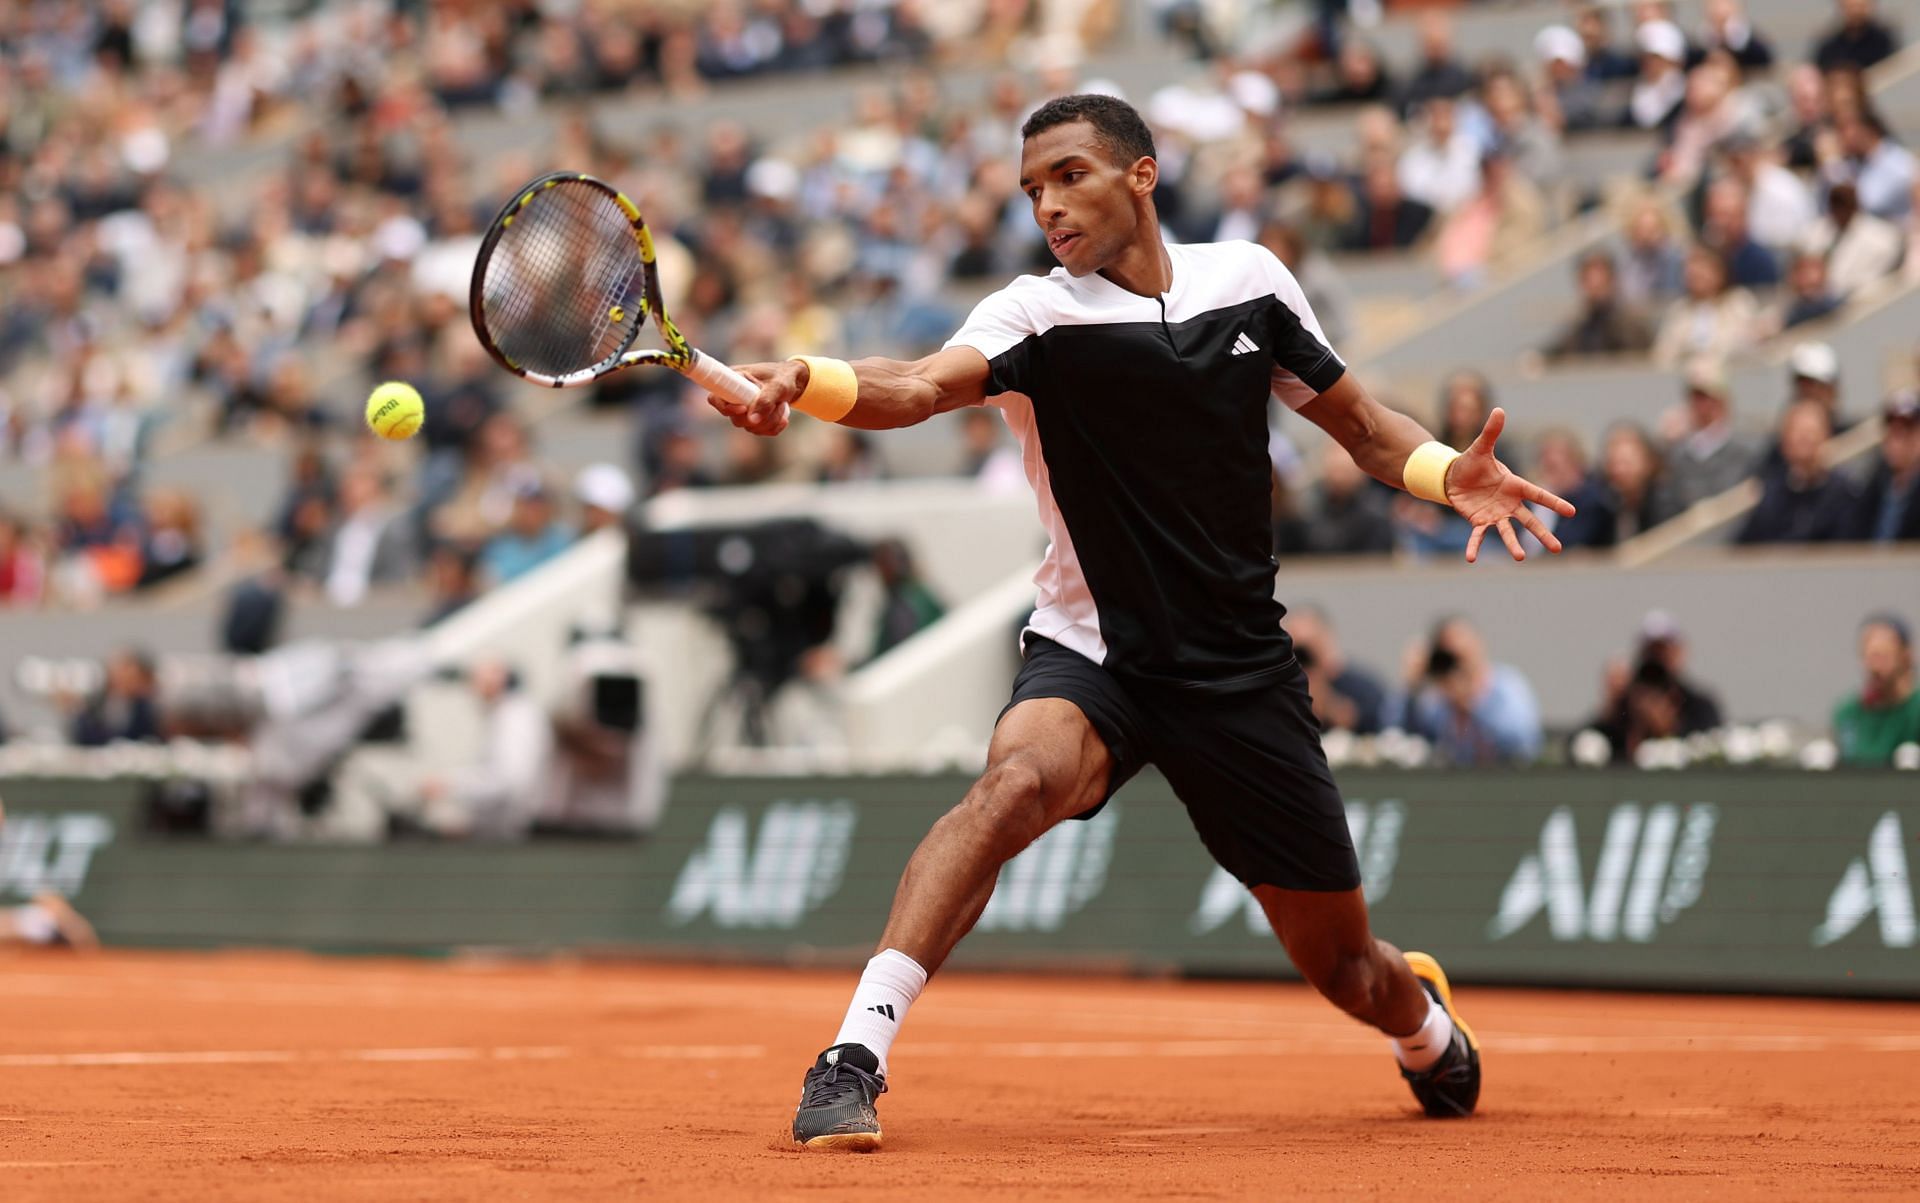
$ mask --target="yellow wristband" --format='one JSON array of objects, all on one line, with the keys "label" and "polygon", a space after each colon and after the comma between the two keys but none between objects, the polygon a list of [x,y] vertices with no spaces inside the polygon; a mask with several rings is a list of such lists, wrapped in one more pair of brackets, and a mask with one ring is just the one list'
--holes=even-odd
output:
[{"label": "yellow wristband", "polygon": [[1450,504],[1445,482],[1448,469],[1460,453],[1437,441],[1428,441],[1414,450],[1407,460],[1403,470],[1404,487],[1412,495],[1440,504]]},{"label": "yellow wristband", "polygon": [[823,357],[793,356],[795,360],[807,364],[809,371],[808,383],[800,398],[793,403],[793,408],[827,422],[837,422],[851,412],[857,402],[858,382],[851,364],[843,360]]}]

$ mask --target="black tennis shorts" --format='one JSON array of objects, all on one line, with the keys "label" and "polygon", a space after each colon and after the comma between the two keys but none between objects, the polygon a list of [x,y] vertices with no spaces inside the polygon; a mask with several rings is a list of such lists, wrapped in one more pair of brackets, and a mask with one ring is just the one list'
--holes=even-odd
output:
[{"label": "black tennis shorts", "polygon": [[1246,885],[1339,892],[1359,887],[1360,876],[1343,803],[1322,750],[1304,673],[1296,663],[1250,690],[1216,693],[1124,681],[1088,658],[1028,632],[1022,665],[1005,713],[1024,700],[1056,697],[1076,704],[1105,742],[1113,759],[1106,793],[1099,804],[1075,818],[1090,818],[1145,764],[1158,766],[1181,801],[1209,854]]}]

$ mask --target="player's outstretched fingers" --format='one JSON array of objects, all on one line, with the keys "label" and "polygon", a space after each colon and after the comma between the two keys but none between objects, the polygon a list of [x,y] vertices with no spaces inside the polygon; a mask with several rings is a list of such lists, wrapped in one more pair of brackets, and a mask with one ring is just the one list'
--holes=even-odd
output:
[{"label": "player's outstretched fingers", "polygon": [[1477,556],[1485,534],[1487,527],[1483,525],[1476,525],[1473,530],[1466,548],[1465,555],[1466,562],[1473,563],[1477,561]]},{"label": "player's outstretched fingers", "polygon": [[1469,448],[1470,452],[1493,456],[1497,441],[1504,429],[1505,419],[1504,409],[1496,406],[1489,414],[1483,430],[1476,438]]},{"label": "player's outstretched fingers", "polygon": [[1531,534],[1550,552],[1557,554],[1563,550],[1563,544],[1530,508],[1523,508],[1516,516]]},{"label": "player's outstretched fingers", "polygon": [[1515,562],[1523,562],[1526,558],[1526,554],[1517,537],[1509,518],[1501,518],[1496,525],[1501,537]]}]

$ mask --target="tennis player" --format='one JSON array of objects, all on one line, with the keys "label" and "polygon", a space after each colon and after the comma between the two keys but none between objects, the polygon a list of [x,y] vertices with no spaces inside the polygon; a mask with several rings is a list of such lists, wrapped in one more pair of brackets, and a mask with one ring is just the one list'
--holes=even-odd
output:
[{"label": "tennis player", "polygon": [[1530,501],[1571,516],[1571,504],[1514,475],[1494,456],[1505,415],[1496,408],[1470,449],[1459,454],[1371,397],[1330,347],[1292,274],[1269,251],[1247,242],[1168,246],[1153,207],[1158,168],[1151,133],[1133,107],[1104,95],[1073,95],[1047,102],[1024,123],[1021,186],[1060,266],[1045,277],[1024,277],[983,301],[942,351],[916,362],[806,358],[740,368],[763,386],[751,404],[708,399],[739,428],[770,437],[786,427],[788,407],[861,430],[905,427],[965,406],[995,403],[1018,438],[1051,546],[1037,578],[1038,605],[1022,636],[1024,664],[992,738],[986,770],[959,804],[934,824],[907,864],[876,954],[866,966],[837,1037],[806,1074],[792,1137],[806,1148],[875,1151],[882,1141],[874,1100],[886,1090],[887,1054],[915,998],[984,911],[1002,865],[1061,820],[1090,818],[1143,764],[1156,764],[1179,796],[1209,853],[1254,893],[1295,966],[1334,1005],[1386,1034],[1420,1105],[1433,1117],[1470,1115],[1480,1092],[1479,1051],[1433,958],[1399,951],[1372,935],[1341,798],[1322,751],[1304,676],[1281,625],[1271,541],[1267,406],[1273,394],[1339,441],[1373,477],[1458,512],[1474,527],[1465,557],[1472,562],[1489,527],[1522,560],[1515,521],[1556,553],[1560,542],[1527,508]]}]

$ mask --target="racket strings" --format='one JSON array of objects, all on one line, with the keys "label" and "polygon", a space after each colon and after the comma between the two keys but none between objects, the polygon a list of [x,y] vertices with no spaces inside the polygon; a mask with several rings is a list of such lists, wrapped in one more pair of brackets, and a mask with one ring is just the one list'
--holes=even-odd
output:
[{"label": "racket strings", "polygon": [[613,198],[591,184],[566,182],[539,190],[502,231],[483,274],[482,313],[489,337],[504,355],[523,370],[556,377],[594,368],[621,353],[634,339],[644,315],[639,282],[644,268],[629,219]]}]

